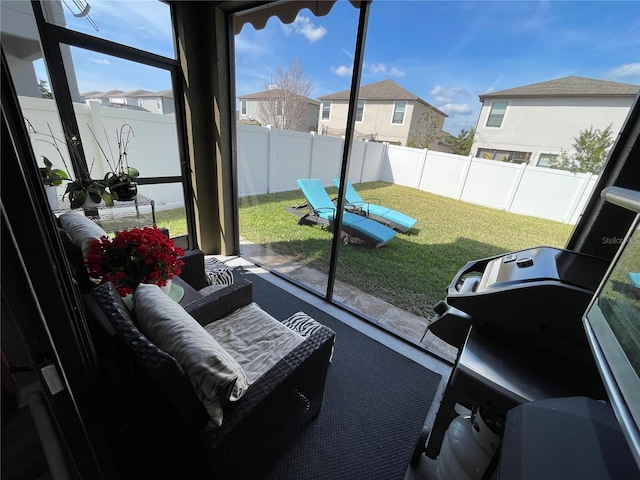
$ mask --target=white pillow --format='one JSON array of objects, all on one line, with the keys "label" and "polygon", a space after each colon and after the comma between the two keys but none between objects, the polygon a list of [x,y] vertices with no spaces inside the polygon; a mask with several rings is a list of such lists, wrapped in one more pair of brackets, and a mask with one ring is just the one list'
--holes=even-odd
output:
[{"label": "white pillow", "polygon": [[161,291],[156,284],[140,284],[134,294],[134,309],[139,329],[155,344],[176,359],[189,379],[198,397],[202,402],[214,423],[218,426],[222,424],[223,416],[222,407],[230,401],[237,401],[243,396],[248,387],[246,375],[242,368],[234,358],[192,317],[177,303]]},{"label": "white pillow", "polygon": [[74,211],[63,213],[59,218],[60,225],[69,235],[73,244],[82,251],[83,257],[85,260],[89,252],[91,241],[95,239],[99,239],[103,236],[107,236],[107,233],[98,225],[86,216]]}]

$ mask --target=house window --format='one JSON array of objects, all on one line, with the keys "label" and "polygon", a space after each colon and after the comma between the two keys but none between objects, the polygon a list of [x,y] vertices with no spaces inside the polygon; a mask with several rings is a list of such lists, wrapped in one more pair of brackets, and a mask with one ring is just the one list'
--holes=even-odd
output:
[{"label": "house window", "polygon": [[240,105],[241,103],[241,115],[247,115],[247,101],[245,100],[241,100]]},{"label": "house window", "polygon": [[555,154],[541,153],[539,157],[539,159],[537,163],[537,166],[542,167],[550,167],[551,165],[551,161],[557,159],[558,155],[559,154]]},{"label": "house window", "polygon": [[496,160],[504,162],[517,164],[528,163],[531,157],[531,152],[511,151],[479,148],[476,157],[489,160]]},{"label": "house window", "polygon": [[406,108],[406,102],[395,102],[393,116],[392,120],[392,124],[397,124],[402,125],[404,121],[404,117]]},{"label": "house window", "polygon": [[330,118],[331,101],[325,101],[323,102],[322,103],[322,114],[321,119],[324,120],[329,120]]},{"label": "house window", "polygon": [[365,101],[359,100],[357,104],[356,115],[356,122],[362,122],[363,120],[363,116]]},{"label": "house window", "polygon": [[491,108],[487,122],[486,126],[495,127],[500,127],[502,123],[503,118],[505,114],[508,103],[506,102],[493,102]]}]

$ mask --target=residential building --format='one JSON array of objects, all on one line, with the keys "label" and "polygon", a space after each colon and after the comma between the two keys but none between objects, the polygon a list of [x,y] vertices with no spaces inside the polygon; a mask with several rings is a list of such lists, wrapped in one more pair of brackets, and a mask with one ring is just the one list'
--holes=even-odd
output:
[{"label": "residential building", "polygon": [[152,113],[165,114],[175,114],[175,107],[173,95],[173,90],[163,90],[163,91],[143,93],[137,96],[137,102],[138,106]]},{"label": "residential building", "polygon": [[542,166],[546,166],[564,150],[569,152],[580,132],[591,128],[603,130],[611,125],[613,139],[618,134],[637,95],[640,87],[636,85],[571,76],[562,78],[480,95],[482,107],[477,123],[475,138],[471,151],[477,157]]},{"label": "residential building", "polygon": [[[389,79],[360,87],[356,112],[355,139],[364,139],[401,145],[407,145],[411,132],[419,127],[418,123],[422,115],[429,110],[435,113],[440,120],[440,131],[448,115],[428,103],[391,80]],[[319,97],[322,103],[319,120],[319,134],[334,136],[341,136],[345,135],[349,102],[350,89]]]},{"label": "residential building", "polygon": [[175,110],[173,99],[173,92],[169,90],[154,92],[140,89],[134,91],[124,92],[120,90],[112,90],[105,92],[94,91],[88,92],[82,94],[86,101],[96,101],[105,106],[120,108],[124,108],[132,110],[146,111],[159,114],[172,114]]},{"label": "residential building", "polygon": [[[274,98],[274,91],[278,89],[270,89],[264,91],[243,95],[238,97],[239,107],[237,118],[240,123],[244,123],[255,124],[256,122],[263,126],[270,124],[269,120],[264,118],[260,105],[265,102],[272,102]],[[306,105],[306,115],[302,124],[297,130],[305,132],[317,131],[318,123],[318,117],[320,102],[310,98],[297,95],[289,92],[286,96],[290,96],[297,99],[296,104],[302,104]]]}]

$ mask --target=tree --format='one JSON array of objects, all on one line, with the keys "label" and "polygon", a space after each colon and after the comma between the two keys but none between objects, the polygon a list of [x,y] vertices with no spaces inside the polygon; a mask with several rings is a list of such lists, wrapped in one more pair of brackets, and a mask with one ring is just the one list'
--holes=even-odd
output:
[{"label": "tree", "polygon": [[443,137],[442,124],[442,119],[433,109],[428,108],[421,116],[417,123],[417,128],[409,133],[409,137],[407,142],[407,146],[415,148],[428,148],[431,144],[436,143]]},{"label": "tree", "polygon": [[592,125],[589,129],[581,130],[579,136],[574,138],[573,153],[569,154],[566,150],[562,150],[558,158],[553,159],[548,163],[551,168],[566,170],[575,173],[586,173],[588,172],[597,174],[601,171],[608,156],[609,150],[613,143],[612,136],[612,128],[611,123],[605,130],[595,129]]},{"label": "tree", "polygon": [[304,69],[299,59],[289,61],[289,69],[285,71],[283,66],[278,67],[276,78],[270,78],[265,82],[266,90],[264,97],[258,104],[258,108],[263,124],[270,124],[277,128],[287,130],[300,130],[305,123],[308,113],[308,97],[313,86],[313,81],[304,75]]},{"label": "tree", "polygon": [[452,136],[449,140],[452,146],[452,153],[465,156],[469,155],[474,140],[475,134],[475,128],[470,126],[470,129],[462,129],[456,138]]},{"label": "tree", "polygon": [[47,81],[40,79],[39,80],[39,88],[41,95],[42,98],[51,99],[54,97],[48,88]]}]

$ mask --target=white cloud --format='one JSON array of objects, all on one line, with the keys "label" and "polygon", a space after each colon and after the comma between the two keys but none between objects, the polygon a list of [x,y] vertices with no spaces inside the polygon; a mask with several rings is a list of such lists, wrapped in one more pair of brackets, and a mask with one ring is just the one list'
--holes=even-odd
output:
[{"label": "white cloud", "polygon": [[376,63],[378,64],[373,64],[369,65],[369,68],[370,72],[375,73],[385,73],[386,71],[386,67],[385,65],[381,63]]},{"label": "white cloud", "polygon": [[640,63],[623,64],[607,73],[607,78],[620,79],[630,78],[635,77],[635,79],[640,78]]},{"label": "white cloud", "polygon": [[352,74],[353,68],[352,66],[346,66],[342,65],[338,67],[331,67],[331,72],[339,76],[349,76]]},{"label": "white cloud", "polygon": [[248,54],[259,55],[265,54],[268,50],[265,44],[264,40],[255,42],[248,39],[241,35],[235,35],[235,47],[236,53]]},{"label": "white cloud", "polygon": [[446,103],[438,108],[446,113],[461,115],[466,115],[472,111],[471,107],[467,104],[450,103]]},{"label": "white cloud", "polygon": [[430,95],[435,96],[438,102],[447,103],[451,103],[455,97],[463,93],[463,89],[460,87],[455,87],[450,89],[446,89],[439,85],[437,85],[430,91]]},{"label": "white cloud", "polygon": [[104,58],[91,58],[90,61],[94,63],[106,65],[110,65],[110,63],[108,59]]},{"label": "white cloud", "polygon": [[376,74],[387,74],[392,77],[400,78],[405,76],[405,72],[397,68],[393,67],[389,68],[383,63],[375,63],[373,64],[367,65],[369,72]]},{"label": "white cloud", "polygon": [[313,43],[321,39],[328,31],[322,26],[317,26],[311,22],[310,18],[300,15],[298,15],[293,23],[289,25],[282,25],[285,34],[288,35],[292,33],[296,33],[301,34],[307,38],[312,43]]}]

